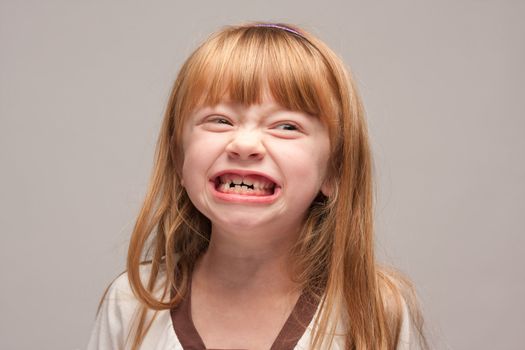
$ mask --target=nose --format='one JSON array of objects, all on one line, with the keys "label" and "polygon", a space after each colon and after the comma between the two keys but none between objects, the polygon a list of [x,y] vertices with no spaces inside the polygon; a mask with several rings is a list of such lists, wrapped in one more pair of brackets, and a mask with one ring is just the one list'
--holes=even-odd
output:
[{"label": "nose", "polygon": [[260,160],[265,157],[266,151],[261,139],[261,135],[257,131],[243,130],[237,130],[233,136],[231,140],[226,147],[226,151],[229,157],[233,159],[242,160]]}]

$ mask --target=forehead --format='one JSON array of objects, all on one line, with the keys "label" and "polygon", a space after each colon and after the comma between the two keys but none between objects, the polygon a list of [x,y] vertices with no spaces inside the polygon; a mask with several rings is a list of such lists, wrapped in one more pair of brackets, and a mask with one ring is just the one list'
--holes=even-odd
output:
[{"label": "forehead", "polygon": [[194,52],[181,71],[177,97],[177,109],[172,112],[178,126],[177,132],[181,131],[188,117],[198,109],[207,106],[214,106],[224,101],[246,106],[255,105],[270,99],[280,106],[290,111],[302,112],[317,117],[334,132],[339,109],[334,74],[325,61],[320,51],[301,38],[283,31],[264,31],[258,30],[238,30],[231,32],[223,32],[207,41]]},{"label": "forehead", "polygon": [[270,96],[280,105],[290,110],[306,112],[315,115],[320,115],[321,108],[331,90],[331,76],[320,52],[306,40],[282,30],[266,30],[262,28],[245,29],[221,33],[201,46],[190,59],[189,69],[185,72],[188,101],[192,109],[200,105],[215,105],[226,97],[241,104],[247,105],[256,104]]}]

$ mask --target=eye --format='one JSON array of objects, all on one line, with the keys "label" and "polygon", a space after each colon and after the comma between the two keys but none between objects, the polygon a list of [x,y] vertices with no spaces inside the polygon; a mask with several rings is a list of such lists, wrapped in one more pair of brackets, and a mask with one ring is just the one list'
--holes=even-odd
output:
[{"label": "eye", "polygon": [[213,117],[209,119],[208,118],[208,122],[216,124],[231,125],[233,124],[227,119],[222,117]]},{"label": "eye", "polygon": [[287,131],[298,131],[299,129],[295,124],[289,123],[283,123],[276,126],[275,129]]},{"label": "eye", "polygon": [[229,118],[223,115],[215,114],[210,114],[201,121],[201,125],[205,130],[213,132],[224,132],[232,130],[234,126],[234,122]]}]

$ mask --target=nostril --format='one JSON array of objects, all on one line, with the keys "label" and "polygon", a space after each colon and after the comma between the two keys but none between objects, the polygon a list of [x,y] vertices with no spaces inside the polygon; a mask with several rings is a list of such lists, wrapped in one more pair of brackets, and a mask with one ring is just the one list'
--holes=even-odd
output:
[{"label": "nostril", "polygon": [[240,158],[240,154],[236,152],[232,151],[228,151],[228,154],[230,157],[235,159]]},{"label": "nostril", "polygon": [[227,153],[229,157],[233,159],[250,160],[258,160],[263,158],[263,152],[251,152],[253,153],[245,152],[238,152],[230,150]]},{"label": "nostril", "polygon": [[245,135],[245,137],[237,137],[231,140],[231,141],[226,147],[226,151],[229,156],[233,159],[246,160],[258,160],[262,158],[265,152],[264,147],[260,140],[254,137],[246,137],[249,135]]}]

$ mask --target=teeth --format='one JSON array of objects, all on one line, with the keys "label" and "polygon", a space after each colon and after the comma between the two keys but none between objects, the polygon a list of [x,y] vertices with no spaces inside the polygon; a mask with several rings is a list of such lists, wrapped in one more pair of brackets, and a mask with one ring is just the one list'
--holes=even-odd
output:
[{"label": "teeth", "polygon": [[273,192],[274,183],[260,176],[254,175],[243,176],[229,173],[220,176],[217,188],[220,191],[225,193],[246,194],[260,196],[271,195]]},{"label": "teeth", "polygon": [[225,174],[220,177],[220,182],[222,183],[226,183],[241,184],[243,179],[243,177],[239,175],[233,174]]},{"label": "teeth", "polygon": [[272,194],[272,191],[268,189],[255,188],[253,189],[243,186],[237,185],[233,187],[230,187],[229,184],[222,184],[218,187],[218,191],[225,193],[228,193],[244,195],[266,196]]},{"label": "teeth", "polygon": [[238,175],[235,175],[235,174],[231,176],[231,181],[235,184],[240,184],[238,185],[242,184],[243,181],[243,177]]}]

